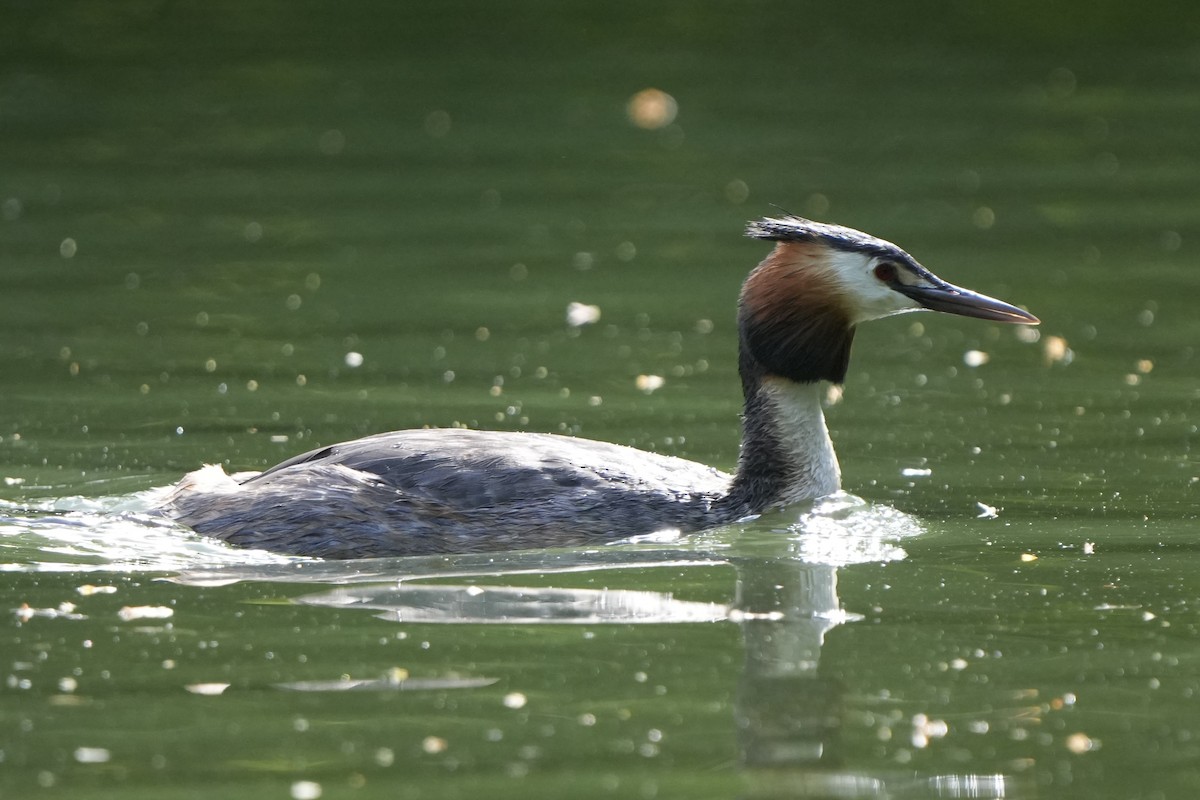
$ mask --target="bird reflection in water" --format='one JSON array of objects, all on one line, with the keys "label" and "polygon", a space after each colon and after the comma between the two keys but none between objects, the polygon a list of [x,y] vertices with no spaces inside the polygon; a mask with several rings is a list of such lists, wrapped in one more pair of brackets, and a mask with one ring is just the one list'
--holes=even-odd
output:
[{"label": "bird reflection in water", "polygon": [[[836,675],[823,674],[820,668],[824,640],[829,631],[863,617],[842,609],[837,590],[838,569],[905,558],[903,539],[921,532],[920,523],[899,511],[838,493],[797,518],[778,515],[783,532],[763,527],[732,532],[725,540],[691,536],[683,548],[612,547],[599,550],[424,557],[356,562],[352,571],[339,562],[285,564],[186,572],[174,579],[188,585],[216,585],[244,580],[337,582],[345,585],[295,598],[293,602],[311,606],[372,611],[381,619],[403,623],[525,625],[548,624],[737,624],[742,634],[744,657],[734,696],[734,721],[747,798],[835,797],[840,798],[1010,798],[1027,795],[1008,776],[969,774],[920,775],[901,769],[850,769],[840,743],[846,689]],[[670,592],[500,585],[487,585],[487,578],[559,574],[659,567],[676,569],[732,567],[736,584],[731,604],[678,600]],[[363,689],[362,681],[327,681],[281,688],[315,691]],[[405,681],[368,681],[369,686],[406,689]]]}]

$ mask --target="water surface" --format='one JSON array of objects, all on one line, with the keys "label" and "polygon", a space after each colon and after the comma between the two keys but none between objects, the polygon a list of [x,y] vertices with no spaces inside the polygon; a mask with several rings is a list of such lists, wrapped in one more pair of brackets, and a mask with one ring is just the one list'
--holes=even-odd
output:
[{"label": "water surface", "polygon": [[[1100,6],[972,11],[925,3],[862,13],[836,7],[496,5],[147,4],[7,4],[0,83],[0,550],[7,621],[0,629],[0,793],[17,797],[563,797],[1190,797],[1200,791],[1195,523],[1197,488],[1196,269],[1200,53],[1194,12]],[[571,433],[733,467],[739,399],[732,308],[741,279],[767,249],[739,232],[775,205],[891,238],[944,278],[1027,306],[1044,320],[1036,336],[973,320],[911,314],[862,328],[843,398],[827,410],[849,495],[702,536],[573,550],[335,564],[229,549],[148,516],[157,492],[203,462],[257,470],[305,449],[383,430],[424,425]],[[670,93],[679,113],[659,129],[632,124],[627,104],[648,87]],[[571,302],[598,306],[597,323],[567,325]],[[652,394],[638,390],[639,375],[665,379]]]}]

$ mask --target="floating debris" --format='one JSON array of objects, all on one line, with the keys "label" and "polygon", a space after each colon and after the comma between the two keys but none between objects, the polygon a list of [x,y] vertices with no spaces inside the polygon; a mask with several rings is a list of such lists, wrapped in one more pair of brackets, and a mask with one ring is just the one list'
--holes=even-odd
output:
[{"label": "floating debris", "polygon": [[118,615],[122,621],[131,621],[141,619],[164,619],[171,618],[174,614],[174,610],[168,607],[162,606],[125,606],[120,609]]},{"label": "floating debris", "polygon": [[86,615],[75,613],[76,606],[68,602],[64,602],[55,608],[34,608],[25,603],[12,610],[18,621],[26,622],[36,617],[56,619],[82,620],[87,619]]},{"label": "floating debris", "polygon": [[213,683],[201,683],[186,685],[185,690],[191,693],[204,696],[217,696],[222,694],[232,685],[228,683]]},{"label": "floating debris", "polygon": [[93,764],[106,763],[111,760],[111,754],[109,750],[105,748],[95,747],[79,747],[75,749],[73,756],[76,762],[83,764]]},{"label": "floating debris", "polygon": [[1065,338],[1058,336],[1046,336],[1043,345],[1043,359],[1047,366],[1057,363],[1067,365],[1073,361],[1074,355]]},{"label": "floating debris", "polygon": [[566,312],[566,321],[569,326],[574,327],[580,327],[598,322],[601,317],[601,310],[599,306],[586,304],[578,302],[572,302],[568,304]]},{"label": "floating debris", "polygon": [[1060,710],[1074,705],[1077,699],[1074,693],[1067,692],[1060,697],[1051,698],[1050,705],[1051,709],[1056,710]]},{"label": "floating debris", "polygon": [[931,739],[946,737],[949,731],[949,726],[944,720],[930,719],[924,714],[918,713],[911,718],[913,727],[911,741],[913,746],[920,749],[926,747]]},{"label": "floating debris", "polygon": [[316,800],[322,796],[322,785],[313,781],[294,781],[290,788],[290,793],[293,800]]},{"label": "floating debris", "polygon": [[422,743],[422,749],[429,754],[438,754],[444,752],[448,746],[448,742],[443,738],[435,736],[427,736]]},{"label": "floating debris", "polygon": [[87,584],[76,587],[76,592],[82,596],[89,596],[103,594],[115,594],[118,590],[116,586],[105,585],[99,586]]},{"label": "floating debris", "polygon": [[976,506],[980,513],[977,514],[977,518],[984,519],[994,519],[999,516],[999,512],[998,508],[989,505],[978,501],[976,501]]},{"label": "floating debris", "polygon": [[1092,738],[1081,732],[1077,732],[1070,735],[1066,738],[1065,743],[1068,750],[1074,754],[1082,754],[1099,749],[1100,745],[1100,741]]},{"label": "floating debris", "polygon": [[650,394],[665,385],[665,378],[661,376],[655,375],[642,374],[637,376],[635,382],[636,388],[646,394]]},{"label": "floating debris", "polygon": [[656,88],[646,88],[633,95],[627,105],[627,115],[631,122],[637,127],[649,130],[659,129],[671,124],[676,118],[678,111],[678,102],[669,94]]},{"label": "floating debris", "polygon": [[963,357],[963,361],[966,366],[974,368],[988,363],[990,359],[990,355],[984,351],[976,350],[968,350]]},{"label": "floating debris", "polygon": [[410,678],[408,671],[402,668],[395,668],[380,678],[357,679],[346,676],[333,680],[298,681],[274,684],[275,688],[291,691],[314,692],[384,691],[418,691],[483,688],[497,683],[499,679],[490,677],[470,677]]}]

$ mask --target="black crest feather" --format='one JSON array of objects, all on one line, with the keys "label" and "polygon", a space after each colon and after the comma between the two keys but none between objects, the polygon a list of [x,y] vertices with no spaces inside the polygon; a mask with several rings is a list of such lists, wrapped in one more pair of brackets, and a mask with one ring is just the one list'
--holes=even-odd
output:
[{"label": "black crest feather", "polygon": [[906,252],[892,243],[848,227],[817,222],[793,215],[781,217],[767,217],[749,222],[745,231],[748,237],[772,241],[785,241],[818,243],[841,251],[866,253],[895,259],[916,264],[915,260]]}]

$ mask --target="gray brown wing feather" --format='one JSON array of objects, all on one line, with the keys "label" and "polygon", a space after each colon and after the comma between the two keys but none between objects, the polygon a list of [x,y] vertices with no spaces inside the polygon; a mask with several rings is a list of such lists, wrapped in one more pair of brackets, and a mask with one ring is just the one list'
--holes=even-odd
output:
[{"label": "gray brown wing feather", "polygon": [[727,488],[729,477],[703,465],[611,444],[550,435],[450,430],[417,430],[382,434],[304,453],[243,482],[239,490],[225,495],[181,494],[174,502],[178,519],[198,531],[238,544],[307,555],[346,557],[478,551],[568,545],[615,539],[672,527],[690,531],[727,521],[714,518],[713,505]]}]

